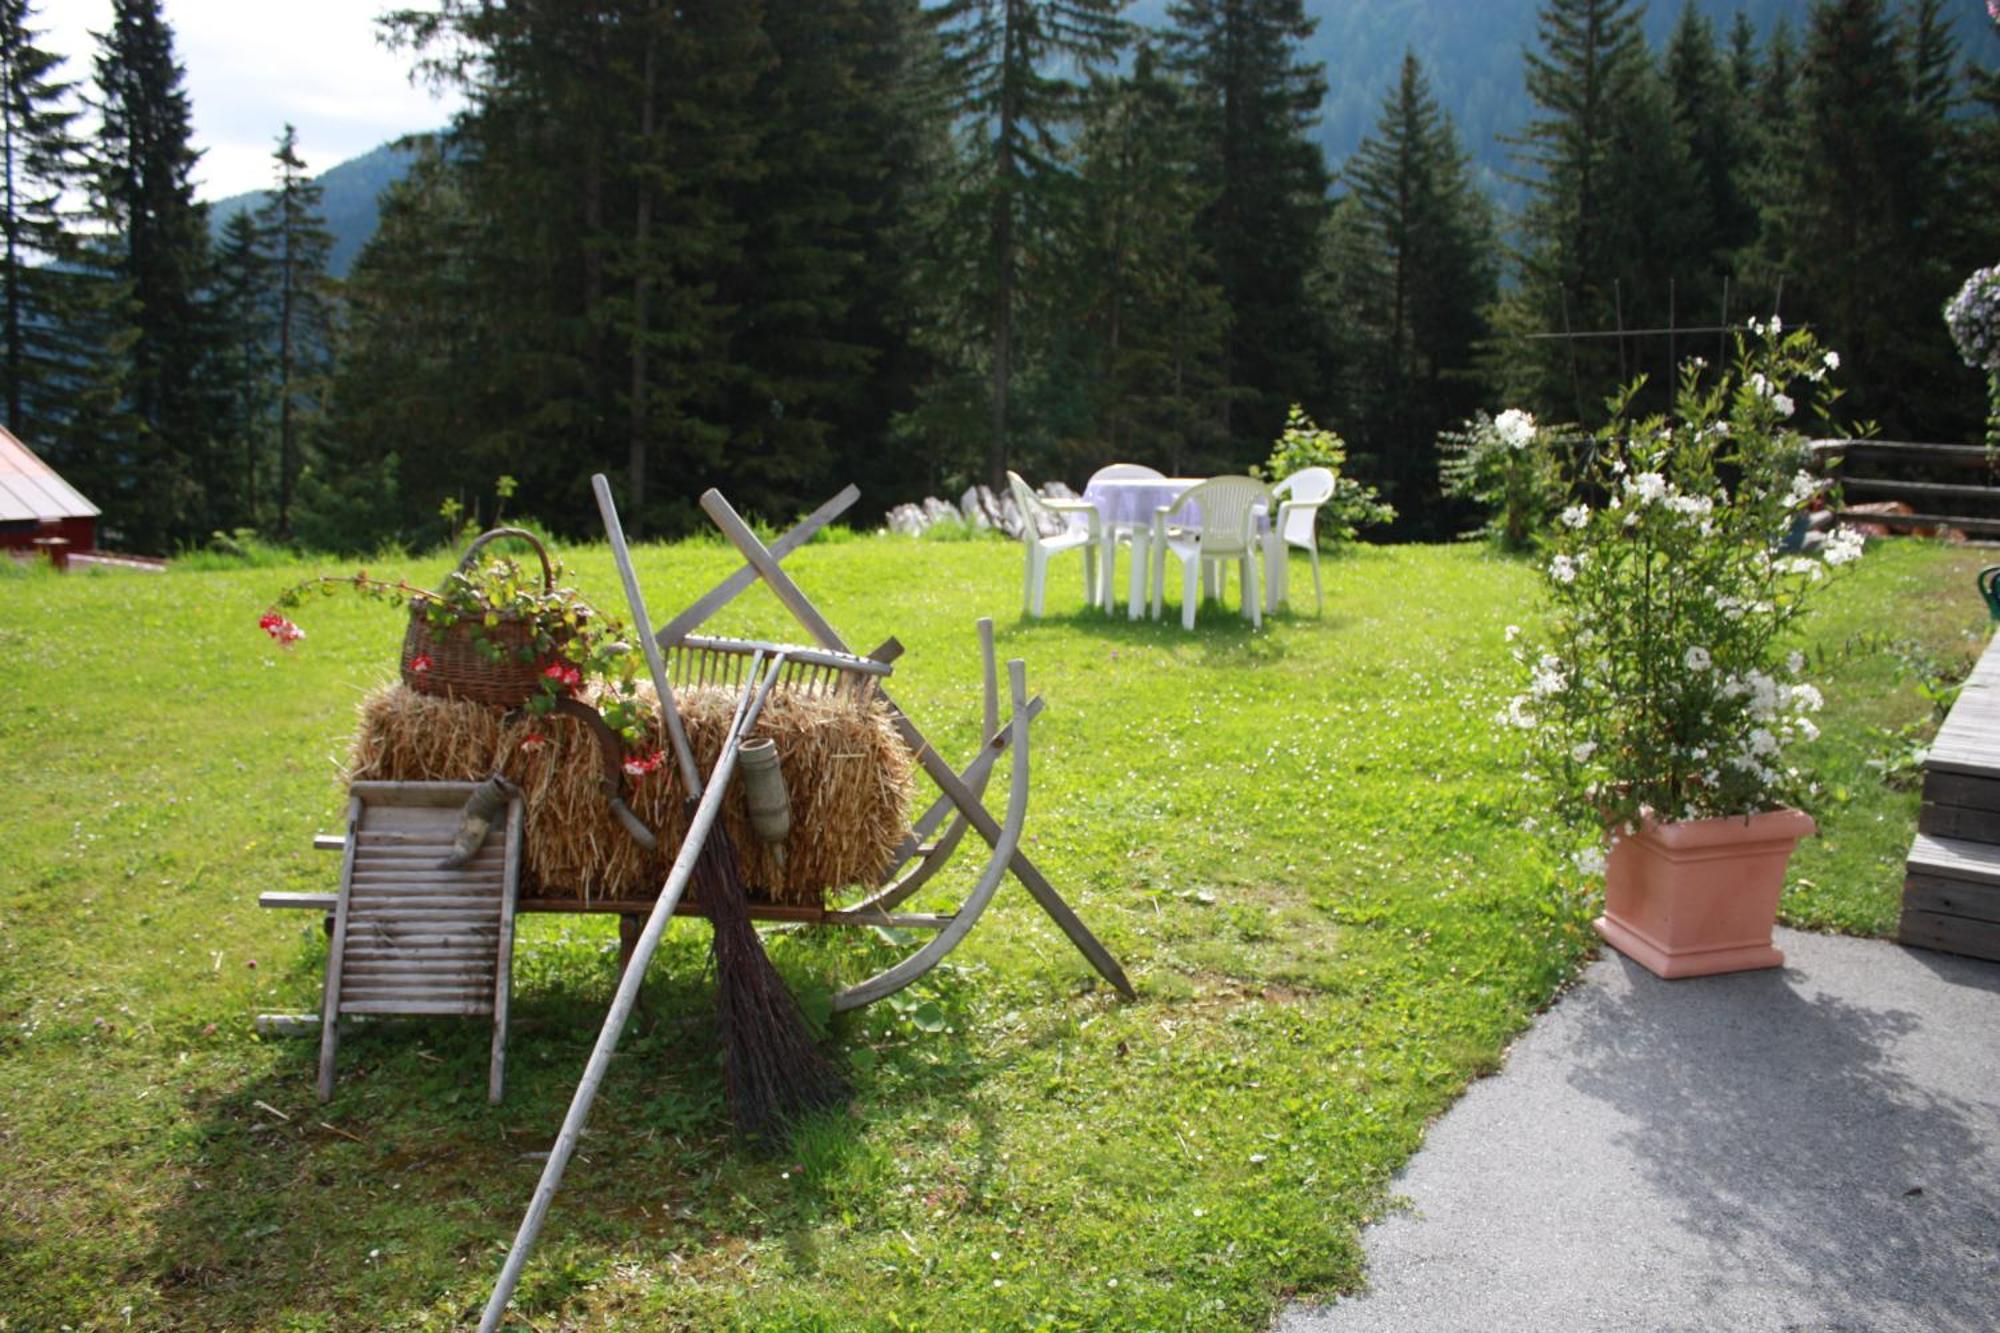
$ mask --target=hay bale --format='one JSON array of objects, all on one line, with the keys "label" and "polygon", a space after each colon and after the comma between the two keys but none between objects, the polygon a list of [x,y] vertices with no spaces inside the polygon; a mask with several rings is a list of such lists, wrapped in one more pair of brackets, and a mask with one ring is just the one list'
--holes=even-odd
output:
[{"label": "hay bale", "polygon": [[[558,715],[534,719],[501,708],[418,694],[392,682],[364,697],[349,766],[349,778],[424,781],[482,779],[497,769],[523,788],[526,804],[524,896],[652,901],[685,835],[684,790],[672,752],[656,771],[627,781],[627,804],[659,837],[659,850],[647,853],[614,821],[601,792],[598,744],[583,723]],[[792,805],[792,828],[782,869],[751,830],[740,787],[733,783],[721,814],[757,901],[821,907],[829,890],[876,881],[906,834],[913,789],[913,759],[880,702],[773,691],[752,734],[774,740]],[[687,731],[703,774],[712,768],[736,704],[735,690],[700,686],[675,692]],[[656,721],[657,744],[668,747]]]}]

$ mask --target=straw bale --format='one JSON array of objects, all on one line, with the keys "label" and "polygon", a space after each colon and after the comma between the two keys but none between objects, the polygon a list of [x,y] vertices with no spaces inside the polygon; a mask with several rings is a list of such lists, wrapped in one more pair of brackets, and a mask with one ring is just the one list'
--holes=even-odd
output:
[{"label": "straw bale", "polygon": [[[648,854],[613,818],[600,790],[601,760],[595,739],[582,723],[559,715],[533,718],[501,708],[420,694],[392,682],[364,697],[349,766],[349,778],[422,781],[482,779],[497,769],[522,787],[526,802],[524,896],[645,901],[655,898],[687,829],[681,777],[663,732],[655,738],[668,757],[656,771],[626,781],[628,805],[659,837],[660,849]],[[782,868],[751,830],[739,784],[733,784],[722,817],[756,901],[821,907],[829,890],[877,880],[906,835],[913,790],[913,760],[881,702],[774,689],[752,734],[774,740],[791,802],[792,827]],[[686,729],[704,775],[712,768],[736,704],[734,689],[699,687],[675,691]]]}]

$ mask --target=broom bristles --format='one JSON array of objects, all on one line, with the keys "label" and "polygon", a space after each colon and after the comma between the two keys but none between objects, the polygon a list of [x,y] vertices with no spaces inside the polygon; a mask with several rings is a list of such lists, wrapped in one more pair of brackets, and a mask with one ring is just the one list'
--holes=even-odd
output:
[{"label": "broom bristles", "polygon": [[696,865],[695,881],[712,926],[717,979],[719,1027],[725,1056],[725,1087],[734,1122],[751,1139],[770,1139],[795,1119],[844,1101],[850,1090],[840,1072],[817,1048],[794,996],[768,958],[748,914],[748,893],[740,875],[735,847],[719,822],[703,847]]}]

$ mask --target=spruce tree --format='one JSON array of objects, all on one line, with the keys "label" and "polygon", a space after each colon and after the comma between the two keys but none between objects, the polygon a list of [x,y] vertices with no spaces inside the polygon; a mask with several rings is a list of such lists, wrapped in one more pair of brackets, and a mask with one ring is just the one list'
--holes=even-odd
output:
[{"label": "spruce tree", "polygon": [[1304,400],[1313,408],[1321,361],[1305,282],[1327,207],[1328,174],[1320,148],[1311,136],[1326,89],[1323,65],[1300,58],[1303,46],[1317,27],[1298,0],[1178,0],[1167,8],[1172,27],[1167,36],[1173,65],[1193,86],[1204,181],[1214,194],[1201,219],[1200,236],[1216,259],[1231,321],[1227,363],[1231,387],[1240,398],[1227,426],[1242,463],[1261,458],[1282,425],[1288,403]]},{"label": "spruce tree", "polygon": [[1755,95],[1761,73],[1756,30],[1747,12],[1739,9],[1733,19],[1729,30],[1727,63],[1731,90],[1740,105],[1746,107]]},{"label": "spruce tree", "polygon": [[850,183],[850,196],[861,245],[840,330],[846,342],[869,349],[868,368],[859,388],[831,413],[835,473],[826,484],[856,483],[874,506],[921,499],[926,493],[925,456],[908,433],[895,429],[916,404],[918,390],[933,364],[911,316],[924,234],[920,203],[931,191],[941,124],[935,37],[920,0],[859,0],[853,60],[851,105],[843,113],[849,135],[873,145],[873,181]]},{"label": "spruce tree", "polygon": [[1782,197],[1772,217],[1784,284],[1783,314],[1813,324],[1822,342],[1840,352],[1848,395],[1842,405],[1853,418],[1873,420],[1892,438],[1939,439],[1960,436],[1977,421],[1975,395],[1953,365],[1949,341],[1938,314],[1956,279],[1937,241],[1945,202],[1916,96],[1909,53],[1884,0],[1820,0],[1813,9],[1798,81],[1799,112],[1786,153]]},{"label": "spruce tree", "polygon": [[96,64],[96,107],[102,125],[91,166],[93,200],[108,238],[107,260],[112,278],[122,286],[132,328],[123,378],[139,433],[123,455],[101,461],[115,488],[99,506],[139,549],[164,550],[173,540],[205,531],[203,483],[211,474],[211,422],[201,376],[212,333],[197,302],[209,264],[207,208],[194,198],[192,174],[199,155],[191,145],[190,108],[169,27],[156,0],[114,0],[111,26],[102,36]]},{"label": "spruce tree", "polygon": [[219,411],[215,434],[224,455],[232,459],[233,488],[225,498],[228,527],[262,527],[261,507],[271,499],[259,489],[260,476],[272,470],[269,443],[274,401],[271,344],[270,263],[265,254],[265,240],[253,211],[246,209],[230,215],[217,242],[212,284],[206,300],[220,333],[209,370],[218,387]]},{"label": "spruce tree", "polygon": [[1712,25],[1691,0],[1686,0],[1664,56],[1675,132],[1690,169],[1692,192],[1683,204],[1684,228],[1674,264],[1673,316],[1677,323],[1715,324],[1722,316],[1723,285],[1735,278],[1739,253],[1755,241],[1760,223],[1747,181],[1754,167],[1744,104],[1738,90],[1738,80],[1753,77],[1739,27],[1733,41],[1732,65],[1725,66],[1717,50]]},{"label": "spruce tree", "polygon": [[1644,369],[1657,383],[1666,378],[1665,356],[1628,338],[1604,336],[1620,330],[1663,326],[1668,320],[1673,265],[1686,236],[1685,207],[1693,191],[1666,97],[1640,29],[1644,6],[1632,0],[1547,0],[1537,16],[1540,45],[1526,53],[1526,84],[1538,114],[1513,142],[1530,199],[1521,218],[1518,285],[1496,314],[1509,339],[1500,368],[1510,400],[1523,401],[1541,415],[1595,420],[1612,390]]},{"label": "spruce tree", "polygon": [[1051,272],[1074,205],[1073,180],[1062,149],[1081,112],[1081,87],[1074,75],[1116,58],[1127,35],[1117,15],[1123,0],[950,0],[933,11],[944,59],[945,84],[952,96],[946,112],[959,130],[960,160],[948,190],[941,244],[953,257],[958,278],[944,281],[943,320],[961,327],[944,331],[953,342],[975,329],[983,341],[986,381],[984,479],[1002,490],[1013,450],[1013,403],[1017,376],[1045,355],[1053,322],[1041,317],[1058,294],[1032,282],[1033,274]]},{"label": "spruce tree", "polygon": [[32,0],[0,0],[0,196],[4,255],[0,255],[0,398],[8,430],[46,448],[49,433],[67,412],[66,373],[74,374],[75,349],[66,345],[65,326],[76,312],[78,240],[64,195],[80,186],[80,147],[72,127],[78,111],[69,103],[73,85],[56,77],[62,58],[41,48]]},{"label": "spruce tree", "polygon": [[344,285],[345,324],[323,448],[340,461],[342,475],[352,478],[395,475],[401,494],[382,497],[374,531],[351,530],[349,539],[363,546],[375,538],[425,533],[441,498],[512,468],[514,460],[490,454],[483,442],[491,367],[507,363],[510,349],[500,346],[498,324],[485,318],[490,298],[481,281],[478,240],[486,230],[467,195],[463,173],[449,161],[436,137],[420,141],[410,171],[382,194],[378,228],[359,253]]},{"label": "spruce tree", "polygon": [[254,220],[262,244],[268,290],[271,368],[276,406],[277,482],[276,526],[280,536],[291,536],[294,494],[305,453],[304,442],[323,412],[332,357],[333,299],[326,268],[333,241],[322,215],[322,190],[298,156],[296,129],[287,123],[273,152],[274,182]]},{"label": "spruce tree", "polygon": [[1084,472],[1118,459],[1142,457],[1177,474],[1230,462],[1224,436],[1226,312],[1213,261],[1197,233],[1197,220],[1210,195],[1199,176],[1190,108],[1183,88],[1165,73],[1151,44],[1141,44],[1129,76],[1095,81],[1078,147],[1085,220],[1074,254],[1078,322],[1091,336],[1093,451],[1074,460]]},{"label": "spruce tree", "polygon": [[1415,55],[1406,53],[1398,81],[1386,95],[1376,127],[1343,170],[1357,210],[1334,231],[1328,264],[1350,269],[1331,279],[1349,305],[1336,317],[1367,331],[1361,361],[1351,376],[1352,445],[1378,459],[1398,511],[1422,528],[1437,508],[1436,436],[1440,430],[1472,413],[1483,397],[1473,368],[1475,347],[1487,334],[1483,311],[1495,295],[1494,238],[1490,207],[1469,180],[1469,164],[1451,121],[1438,107]]},{"label": "spruce tree", "polygon": [[875,310],[859,308],[886,283],[893,291],[898,258],[876,248],[873,232],[891,229],[909,183],[909,110],[889,80],[903,76],[919,14],[916,4],[874,5],[859,0],[767,0],[761,30],[769,51],[749,98],[756,107],[755,169],[729,188],[729,208],[746,228],[738,260],[720,284],[727,305],[756,317],[732,322],[729,356],[741,372],[729,385],[725,413],[733,428],[723,479],[733,492],[758,495],[770,513],[807,510],[847,480],[843,463],[869,446],[837,435],[842,426],[879,442],[888,418],[864,410],[876,393],[895,394],[876,379],[876,368],[899,335]]}]

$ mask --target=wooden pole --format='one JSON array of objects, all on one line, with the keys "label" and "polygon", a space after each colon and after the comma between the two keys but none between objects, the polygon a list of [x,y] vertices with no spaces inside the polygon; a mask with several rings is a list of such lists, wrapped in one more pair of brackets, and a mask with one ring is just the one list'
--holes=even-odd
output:
[{"label": "wooden pole", "polygon": [[640,640],[656,690],[668,733],[678,761],[686,789],[691,796],[702,795],[702,782],[691,746],[686,736],[667,676],[660,648],[653,635],[607,478],[601,473],[592,476],[592,486],[634,621],[633,629]]},{"label": "wooden pole", "polygon": [[539,1233],[622,1032],[637,1001],[645,971],[685,889],[720,810],[737,758],[741,736],[754,723],[782,663],[781,658],[764,671],[761,681],[747,683],[737,713],[684,840],[618,986],[614,1000],[479,1325],[480,1333],[497,1331]]}]

